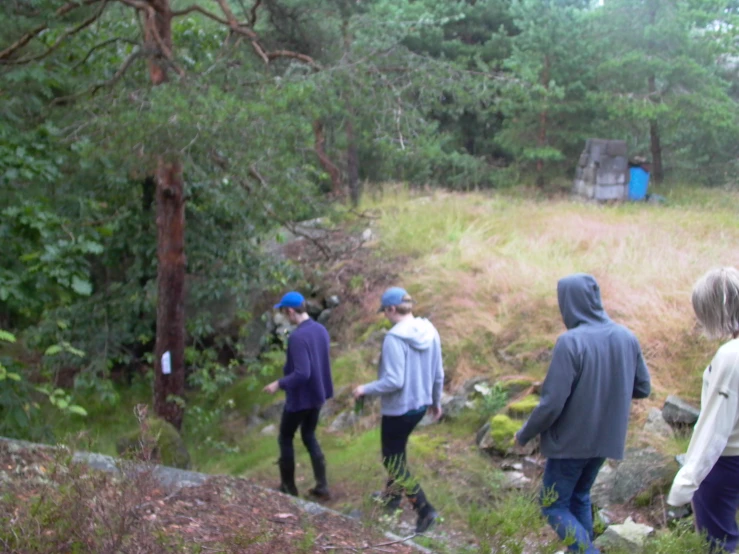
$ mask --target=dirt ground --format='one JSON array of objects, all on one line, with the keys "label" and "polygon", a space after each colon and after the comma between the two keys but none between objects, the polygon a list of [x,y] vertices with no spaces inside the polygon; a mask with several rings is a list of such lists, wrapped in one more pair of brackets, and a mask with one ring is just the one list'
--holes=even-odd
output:
[{"label": "dirt ground", "polygon": [[171,491],[158,486],[147,471],[131,472],[122,467],[125,476],[118,478],[71,463],[64,451],[36,448],[30,450],[11,448],[0,442],[0,478],[3,494],[0,500],[0,551],[11,553],[50,552],[108,552],[147,553],[162,552],[277,553],[374,552],[407,553],[416,551],[406,544],[388,539],[378,530],[366,527],[359,522],[328,512],[308,513],[287,496],[258,487],[246,480],[228,477],[213,477],[202,485]]}]

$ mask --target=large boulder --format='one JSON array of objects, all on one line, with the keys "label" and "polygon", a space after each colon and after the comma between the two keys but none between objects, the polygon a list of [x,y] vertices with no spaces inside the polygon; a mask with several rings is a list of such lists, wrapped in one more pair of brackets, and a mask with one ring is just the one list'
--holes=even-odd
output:
[{"label": "large boulder", "polygon": [[591,491],[591,497],[594,504],[602,508],[617,504],[627,503],[640,494],[656,494],[669,487],[677,471],[677,465],[673,458],[664,455],[652,448],[630,449],[626,451],[624,460],[619,463],[614,469],[605,463],[598,476]]},{"label": "large boulder", "polygon": [[665,438],[670,438],[674,436],[674,430],[665,420],[661,411],[656,408],[651,408],[648,414],[647,420],[644,427],[644,431],[654,436]]},{"label": "large boulder", "polygon": [[358,424],[360,420],[360,416],[352,410],[345,410],[338,415],[329,426],[329,432],[340,432],[353,427]]},{"label": "large boulder", "polygon": [[467,395],[449,395],[445,393],[442,393],[441,404],[443,413],[441,418],[452,420],[459,417],[465,409],[467,409]]},{"label": "large boulder", "polygon": [[639,552],[643,551],[646,540],[654,533],[654,528],[646,525],[635,523],[630,516],[623,524],[609,526],[603,534],[594,541],[595,546],[608,551],[615,550],[620,550],[626,552]]},{"label": "large boulder", "polygon": [[118,455],[132,455],[140,458],[149,451],[151,460],[146,460],[181,469],[190,469],[190,455],[181,437],[175,427],[168,422],[158,418],[150,418],[146,420],[146,432],[142,433],[141,429],[126,434],[120,437],[116,444]]},{"label": "large boulder", "polygon": [[666,400],[662,411],[662,415],[665,421],[671,425],[684,427],[694,425],[697,421],[700,413],[699,409],[689,404],[676,396],[670,395]]}]

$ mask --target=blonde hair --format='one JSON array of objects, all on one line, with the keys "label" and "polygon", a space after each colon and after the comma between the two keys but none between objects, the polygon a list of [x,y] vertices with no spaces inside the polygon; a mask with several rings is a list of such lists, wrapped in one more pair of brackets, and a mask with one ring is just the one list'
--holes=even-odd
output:
[{"label": "blonde hair", "polygon": [[733,267],[726,267],[711,270],[701,277],[694,285],[692,295],[692,304],[697,317],[705,329],[707,335],[713,338],[721,338],[727,336],[731,336],[739,331],[739,271]]},{"label": "blonde hair", "polygon": [[406,315],[412,313],[413,303],[409,296],[405,296],[402,303],[396,306],[395,307],[396,312],[401,315]]}]

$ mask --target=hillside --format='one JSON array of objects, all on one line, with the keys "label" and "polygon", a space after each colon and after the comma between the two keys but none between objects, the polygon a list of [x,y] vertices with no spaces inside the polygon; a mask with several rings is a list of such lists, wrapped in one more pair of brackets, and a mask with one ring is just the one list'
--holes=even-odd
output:
[{"label": "hillside", "polygon": [[[371,240],[328,265],[297,247],[308,281],[323,280],[326,289],[341,294],[343,301],[326,322],[334,341],[334,374],[338,392],[318,430],[329,464],[329,478],[334,497],[328,506],[403,533],[414,519],[407,508],[399,520],[383,520],[368,496],[385,482],[380,461],[376,406],[369,406],[365,418],[342,425],[332,425],[350,404],[349,387],[371,379],[384,325],[376,310],[381,292],[389,283],[405,286],[418,301],[417,314],[428,317],[438,326],[443,342],[448,394],[475,378],[525,377],[536,381],[544,376],[553,342],[563,329],[556,302],[556,281],[571,272],[591,272],[601,284],[605,307],[612,318],[630,327],[640,339],[652,375],[654,392],[648,400],[634,404],[629,442],[633,446],[651,445],[669,456],[685,450],[687,437],[658,440],[641,432],[649,407],[661,407],[667,395],[676,394],[694,402],[699,398],[701,372],[717,345],[702,338],[694,322],[689,299],[692,282],[711,266],[735,264],[739,256],[738,194],[720,190],[663,189],[667,204],[597,205],[574,201],[564,195],[547,198],[521,191],[495,194],[412,193],[400,186],[374,191],[356,215],[346,214],[340,224],[346,236],[371,235]],[[452,419],[420,430],[410,439],[410,462],[445,519],[436,531],[420,542],[441,552],[478,552],[484,544],[517,545],[525,552],[553,552],[557,547],[535,507],[536,476],[512,494],[501,470],[501,459],[479,452],[474,434],[490,414],[481,403]],[[183,434],[196,470],[247,477],[270,487],[277,483],[275,422],[262,409],[273,401],[246,379],[224,388],[215,399],[192,398]],[[57,435],[84,432],[89,449],[113,454],[115,436],[137,424],[128,409],[149,397],[145,381],[128,388],[118,409],[94,411],[86,421],[56,426]],[[656,499],[649,510],[631,503],[614,509],[615,513],[662,526]],[[298,440],[298,486],[303,492],[311,485],[310,464]],[[272,355],[262,363],[263,382],[280,369],[281,355]],[[501,520],[510,520],[513,529],[499,531]],[[265,415],[249,426],[253,414]]]}]

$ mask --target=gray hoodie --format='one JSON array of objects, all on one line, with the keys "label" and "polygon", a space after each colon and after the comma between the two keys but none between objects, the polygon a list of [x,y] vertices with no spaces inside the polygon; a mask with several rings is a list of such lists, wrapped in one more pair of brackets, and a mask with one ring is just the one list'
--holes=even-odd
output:
[{"label": "gray hoodie", "polygon": [[431,322],[423,318],[412,318],[400,322],[393,326],[384,339],[378,371],[378,379],[364,386],[365,395],[376,395],[381,397],[381,411],[383,415],[398,416],[425,406],[439,406],[444,378],[439,334]]},{"label": "gray hoodie", "polygon": [[541,452],[548,458],[623,458],[624,448],[632,398],[646,398],[650,392],[650,377],[637,339],[627,328],[612,321],[603,309],[598,284],[591,275],[575,274],[560,280],[558,284],[558,299],[561,314],[568,331],[560,336],[555,346],[550,367],[543,385],[541,401],[517,436],[522,445],[541,433]]}]

